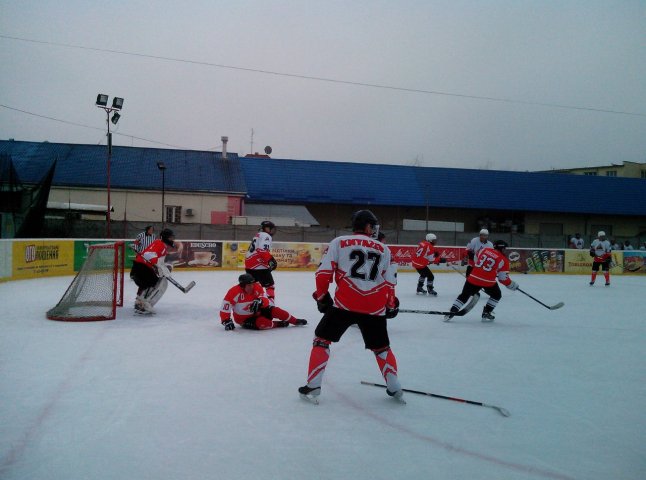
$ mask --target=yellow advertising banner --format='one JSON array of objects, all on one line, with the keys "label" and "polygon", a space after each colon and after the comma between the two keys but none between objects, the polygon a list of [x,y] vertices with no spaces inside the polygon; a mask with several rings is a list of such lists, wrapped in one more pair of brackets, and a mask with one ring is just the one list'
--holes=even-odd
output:
[{"label": "yellow advertising banner", "polygon": [[16,241],[13,243],[12,256],[12,277],[15,279],[36,278],[41,276],[74,275],[74,241],[63,240],[59,241],[53,240],[31,240],[29,241]]},{"label": "yellow advertising banner", "polygon": [[[278,269],[302,269],[311,270],[316,268],[320,262],[322,255],[328,244],[314,243],[274,242],[272,246],[271,252],[278,264]],[[223,259],[223,268],[236,269],[244,268],[244,256],[251,242],[230,242],[224,242],[222,257]]]},{"label": "yellow advertising banner", "polygon": [[[565,250],[565,258],[564,273],[584,274],[588,274],[592,271],[593,258],[589,254],[589,250]],[[610,272],[613,274],[623,274],[623,251],[613,251]]]}]

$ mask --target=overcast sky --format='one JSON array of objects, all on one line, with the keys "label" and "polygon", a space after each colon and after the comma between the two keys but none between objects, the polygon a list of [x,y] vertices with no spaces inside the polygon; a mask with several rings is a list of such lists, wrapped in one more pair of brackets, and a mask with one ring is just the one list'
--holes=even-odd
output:
[{"label": "overcast sky", "polygon": [[220,136],[229,136],[229,151],[244,155],[271,145],[274,158],[305,159],[523,171],[628,162],[646,162],[646,1],[429,1],[293,1],[247,0],[162,1],[2,0],[0,6],[0,139],[105,144],[106,113],[93,106],[98,92],[125,98],[122,117],[115,129],[114,145],[211,150],[221,150]]}]

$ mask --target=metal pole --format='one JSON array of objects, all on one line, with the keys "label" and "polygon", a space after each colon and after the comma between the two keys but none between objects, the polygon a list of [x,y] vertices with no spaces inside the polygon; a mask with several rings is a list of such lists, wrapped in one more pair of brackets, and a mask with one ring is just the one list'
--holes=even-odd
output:
[{"label": "metal pole", "polygon": [[112,139],[110,131],[110,117],[109,119],[110,111],[106,109],[107,117],[107,146],[108,150],[107,163],[107,213],[106,217],[107,221],[106,230],[107,234],[107,238],[111,238],[111,227],[110,225],[111,221],[110,208],[111,210],[110,187],[110,182],[111,174],[110,170],[111,166],[112,144]]},{"label": "metal pole", "polygon": [[166,168],[162,169],[162,229],[166,228],[165,227],[165,169]]}]

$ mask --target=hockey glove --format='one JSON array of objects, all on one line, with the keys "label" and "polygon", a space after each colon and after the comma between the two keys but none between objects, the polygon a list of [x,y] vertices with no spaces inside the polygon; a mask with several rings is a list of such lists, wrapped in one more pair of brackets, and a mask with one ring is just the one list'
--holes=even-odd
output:
[{"label": "hockey glove", "polygon": [[273,256],[272,256],[268,262],[269,270],[272,271],[276,269],[277,267],[277,262]]},{"label": "hockey glove", "polygon": [[435,257],[434,264],[437,265],[442,263],[446,263],[447,261],[445,257],[437,257],[436,259]]},{"label": "hockey glove", "polygon": [[250,305],[249,307],[249,311],[254,314],[258,312],[262,304],[262,300],[260,298],[256,298]]},{"label": "hockey glove", "polygon": [[227,319],[229,320],[222,321],[222,325],[224,326],[225,330],[226,331],[230,331],[235,329],[235,325],[233,321],[231,319]]},{"label": "hockey glove", "polygon": [[590,251],[589,252],[591,257],[595,257],[596,256],[594,248],[590,248]]},{"label": "hockey glove", "polygon": [[519,287],[518,283],[514,281],[511,281],[511,283],[505,286],[510,290],[515,291],[516,291]]},{"label": "hockey glove", "polygon": [[469,263],[468,262],[467,258],[463,258],[461,262],[461,266],[465,266]]},{"label": "hockey glove", "polygon": [[322,296],[319,299],[315,291],[312,296],[316,300],[317,308],[320,313],[326,313],[329,308],[333,306],[333,301],[331,296],[328,291]]},{"label": "hockey glove", "polygon": [[160,278],[165,277],[169,277],[170,275],[170,271],[167,265],[163,263],[159,263],[157,264],[156,265],[156,272],[158,277]]},{"label": "hockey glove", "polygon": [[395,318],[397,315],[399,311],[399,306],[400,302],[396,296],[394,299],[394,306],[392,307],[386,307],[386,311],[385,315],[387,319]]}]

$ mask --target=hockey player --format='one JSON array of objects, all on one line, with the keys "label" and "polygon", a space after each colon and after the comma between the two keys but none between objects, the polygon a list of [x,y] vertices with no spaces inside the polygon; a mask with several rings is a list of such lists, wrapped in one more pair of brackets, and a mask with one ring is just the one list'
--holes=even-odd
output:
[{"label": "hockey player", "polygon": [[[518,290],[518,284],[509,277],[509,262],[504,252],[507,247],[506,242],[499,240],[491,247],[485,247],[476,254],[474,266],[471,272],[467,277],[461,293],[454,302],[450,310],[452,312],[457,313],[467,301],[471,297],[483,289],[489,298],[482,312],[482,322],[492,322],[495,318],[492,312],[503,295],[497,281],[513,291]],[[450,321],[454,314],[444,316],[444,321]]]},{"label": "hockey player", "polygon": [[137,296],[135,302],[135,313],[140,314],[149,314],[154,313],[153,307],[163,295],[167,287],[167,281],[166,277],[170,275],[170,271],[168,267],[164,262],[168,247],[173,247],[175,238],[173,231],[169,229],[164,229],[160,234],[160,239],[155,240],[145,249],[140,253],[138,253],[133,263],[130,276],[138,287]]},{"label": "hockey player", "polygon": [[220,320],[226,331],[235,329],[236,324],[246,329],[263,330],[294,325],[299,326],[306,325],[307,321],[303,319],[298,319],[284,310],[271,304],[264,290],[256,281],[252,275],[246,273],[239,276],[238,284],[229,289],[222,302],[220,309]]},{"label": "hockey player", "polygon": [[489,235],[489,231],[486,229],[481,229],[478,237],[474,237],[467,245],[467,259],[463,260],[463,265],[468,264],[466,271],[466,276],[468,277],[473,268],[475,262],[475,258],[478,253],[484,248],[488,247],[493,248],[492,242],[488,240]]},{"label": "hockey player", "polygon": [[277,266],[277,262],[271,254],[272,238],[276,231],[276,227],[274,223],[270,221],[263,221],[260,226],[259,232],[253,238],[245,255],[245,271],[258,281],[266,291],[268,297],[273,304],[275,298],[275,290],[272,272]]},{"label": "hockey player", "polygon": [[599,268],[601,267],[605,278],[605,286],[610,286],[610,271],[609,273],[611,258],[611,244],[606,238],[605,231],[599,231],[596,239],[592,243],[590,249],[590,256],[594,258],[592,267],[591,280],[589,284],[592,286],[594,285]]},{"label": "hockey player", "polygon": [[412,265],[420,275],[417,284],[417,295],[424,295],[427,293],[423,286],[426,279],[426,288],[429,294],[433,296],[438,296],[433,286],[434,280],[434,275],[428,266],[431,262],[436,265],[446,262],[447,259],[435,254],[435,244],[437,240],[436,234],[428,233],[423,241],[419,243],[418,247],[414,254],[412,261]]},{"label": "hockey player", "polygon": [[[316,329],[309,360],[307,384],[297,389],[302,397],[316,403],[321,392],[321,384],[330,353],[329,348],[331,343],[338,342],[349,327],[355,324],[359,327],[366,349],[370,349],[375,355],[378,366],[386,382],[388,395],[403,402],[403,392],[398,378],[396,357],[391,350],[387,329],[387,319],[397,316],[399,303],[395,295],[396,275],[396,264],[391,263],[390,249],[376,239],[379,227],[377,217],[369,210],[358,210],[352,217],[353,234],[338,237],[332,240],[316,272],[316,289],[313,295],[319,311],[324,314]],[[328,291],[333,280],[336,284],[334,300]]]}]

